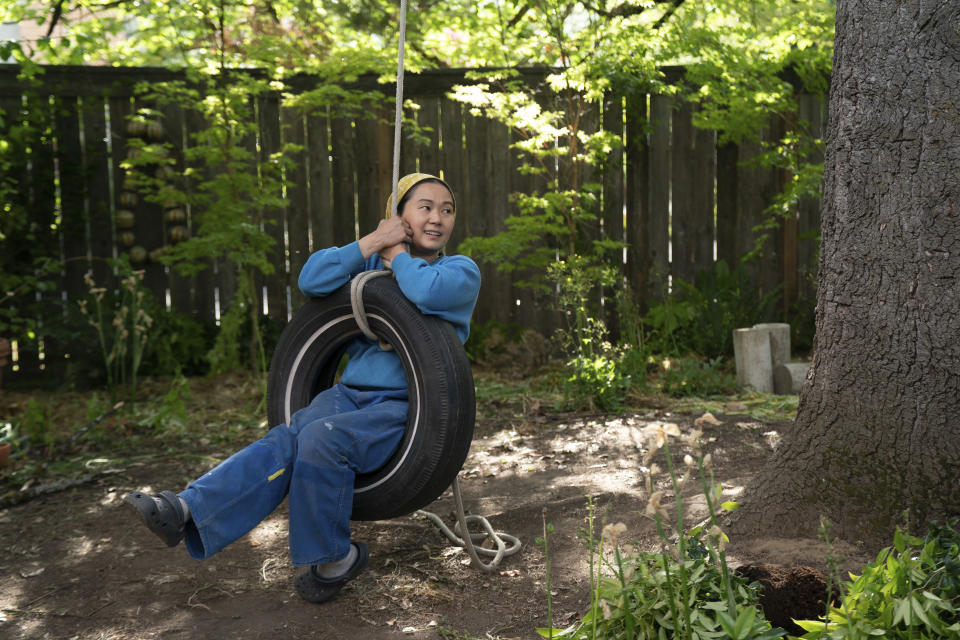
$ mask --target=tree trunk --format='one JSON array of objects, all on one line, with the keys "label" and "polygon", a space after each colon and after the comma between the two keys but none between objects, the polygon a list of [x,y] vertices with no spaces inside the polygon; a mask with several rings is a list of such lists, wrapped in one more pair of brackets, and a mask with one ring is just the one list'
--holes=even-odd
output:
[{"label": "tree trunk", "polygon": [[929,520],[960,514],[960,174],[960,15],[955,0],[914,0],[893,3],[880,0],[839,1],[824,183],[823,218],[814,361],[802,391],[797,420],[766,468],[756,476],[730,526],[733,535],[815,536],[821,515],[831,521],[833,534],[875,547],[890,544],[894,527],[903,524],[919,529]]}]

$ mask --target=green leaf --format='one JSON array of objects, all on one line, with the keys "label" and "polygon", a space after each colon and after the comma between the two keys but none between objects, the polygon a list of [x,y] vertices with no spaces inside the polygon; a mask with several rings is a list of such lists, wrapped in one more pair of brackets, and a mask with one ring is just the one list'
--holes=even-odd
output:
[{"label": "green leaf", "polygon": [[893,623],[894,627],[902,621],[908,626],[910,625],[910,608],[909,599],[894,599],[895,605]]},{"label": "green leaf", "polygon": [[918,618],[923,621],[923,623],[929,627],[931,624],[930,620],[927,615],[920,603],[916,598],[910,596],[909,600],[912,609]]},{"label": "green leaf", "polygon": [[749,631],[753,624],[756,614],[756,608],[752,606],[746,606],[739,615],[734,630],[734,640],[741,640],[747,637]]},{"label": "green leaf", "polygon": [[735,501],[725,501],[720,505],[724,510],[729,511],[734,511],[740,507],[739,503]]}]

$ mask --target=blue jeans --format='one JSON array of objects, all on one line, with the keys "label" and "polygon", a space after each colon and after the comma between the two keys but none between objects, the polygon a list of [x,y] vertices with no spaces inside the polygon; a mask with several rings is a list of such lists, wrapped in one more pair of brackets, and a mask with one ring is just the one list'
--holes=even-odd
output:
[{"label": "blue jeans", "polygon": [[248,532],[265,518],[289,495],[289,543],[291,559],[295,566],[322,564],[340,559],[349,553],[351,516],[355,475],[374,471],[386,463],[399,445],[405,431],[408,406],[406,389],[362,391],[337,384],[316,396],[310,404],[293,415],[290,425],[277,425],[264,438],[244,448],[192,483],[180,495],[190,508],[191,520],[187,525],[185,542],[190,555],[198,560],[209,557]]}]

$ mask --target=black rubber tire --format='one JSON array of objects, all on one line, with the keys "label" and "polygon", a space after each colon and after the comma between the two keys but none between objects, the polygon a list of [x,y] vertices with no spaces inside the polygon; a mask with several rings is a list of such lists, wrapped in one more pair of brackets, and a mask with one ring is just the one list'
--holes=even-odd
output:
[{"label": "black rubber tire", "polygon": [[[371,331],[394,347],[403,364],[409,388],[409,409],[406,433],[396,453],[380,470],[356,477],[352,520],[381,520],[409,514],[437,499],[452,483],[463,464],[472,440],[475,418],[475,394],[471,368],[463,346],[451,324],[436,316],[424,315],[402,293],[393,277],[380,277],[367,281],[362,293]],[[317,393],[332,386],[347,343],[361,334],[352,314],[349,283],[326,297],[309,299],[295,314],[281,335],[271,361],[267,390],[268,419],[271,425],[288,424],[291,415],[308,404]]]}]

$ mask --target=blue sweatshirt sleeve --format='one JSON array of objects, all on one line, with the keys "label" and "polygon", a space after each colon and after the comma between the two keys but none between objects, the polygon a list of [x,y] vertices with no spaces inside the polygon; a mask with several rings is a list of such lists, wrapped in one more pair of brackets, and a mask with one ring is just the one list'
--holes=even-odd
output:
[{"label": "blue sweatshirt sleeve", "polygon": [[401,291],[412,302],[424,313],[439,316],[452,323],[463,341],[468,337],[470,321],[479,294],[481,279],[479,268],[470,258],[460,255],[442,257],[432,263],[402,253],[393,258],[392,267]]},{"label": "blue sweatshirt sleeve", "polygon": [[358,241],[341,247],[334,247],[314,252],[308,259],[301,271],[298,282],[299,287],[306,296],[313,297],[326,296],[351,280],[354,276],[371,267],[367,265],[360,250]]}]

